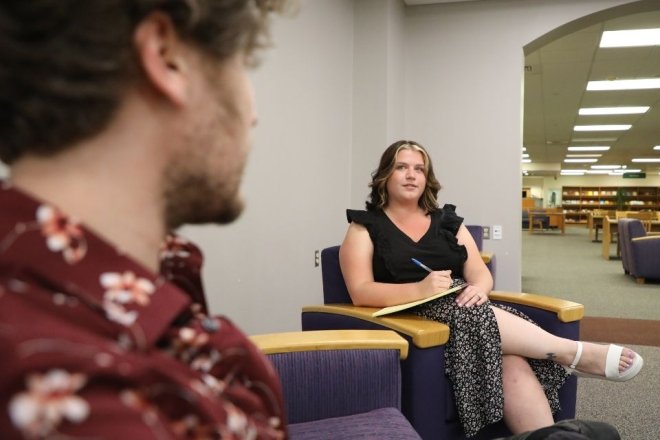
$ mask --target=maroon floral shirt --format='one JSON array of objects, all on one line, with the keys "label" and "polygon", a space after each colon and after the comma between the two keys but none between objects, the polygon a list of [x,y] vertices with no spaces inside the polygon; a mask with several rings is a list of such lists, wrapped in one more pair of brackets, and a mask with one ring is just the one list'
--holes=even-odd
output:
[{"label": "maroon floral shirt", "polygon": [[0,180],[0,439],[66,438],[71,439],[183,439],[286,438],[281,388],[275,371],[258,349],[226,318],[208,316],[200,279],[201,253],[194,245],[176,236],[169,236],[161,251],[161,273],[155,275],[51,205],[33,199]]}]

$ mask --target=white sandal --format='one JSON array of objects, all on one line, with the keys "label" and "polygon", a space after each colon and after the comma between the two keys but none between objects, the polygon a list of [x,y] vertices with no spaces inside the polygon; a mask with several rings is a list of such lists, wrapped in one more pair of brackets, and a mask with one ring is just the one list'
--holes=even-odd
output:
[{"label": "white sandal", "polygon": [[643,367],[643,359],[639,354],[635,353],[632,363],[627,369],[620,373],[619,368],[620,358],[624,347],[613,344],[609,344],[606,360],[605,369],[605,376],[586,373],[576,370],[576,367],[580,360],[583,350],[583,343],[577,340],[577,349],[575,357],[573,361],[569,367],[564,367],[569,373],[579,377],[604,379],[612,381],[621,382],[627,381],[635,377]]}]

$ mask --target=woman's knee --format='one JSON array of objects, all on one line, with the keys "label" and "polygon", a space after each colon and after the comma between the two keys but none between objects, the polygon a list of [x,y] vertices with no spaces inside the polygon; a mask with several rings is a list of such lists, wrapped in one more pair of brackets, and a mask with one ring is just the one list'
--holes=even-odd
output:
[{"label": "woman's knee", "polygon": [[515,355],[502,355],[502,367],[503,381],[506,383],[515,383],[535,375],[527,359],[521,356]]}]

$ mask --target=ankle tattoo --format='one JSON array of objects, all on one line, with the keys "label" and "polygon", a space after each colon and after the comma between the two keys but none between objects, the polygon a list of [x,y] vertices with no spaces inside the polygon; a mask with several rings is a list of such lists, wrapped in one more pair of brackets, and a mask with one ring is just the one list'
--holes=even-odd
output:
[{"label": "ankle tattoo", "polygon": [[549,360],[555,360],[556,358],[556,354],[552,352],[548,352],[550,353],[546,353],[546,359]]}]

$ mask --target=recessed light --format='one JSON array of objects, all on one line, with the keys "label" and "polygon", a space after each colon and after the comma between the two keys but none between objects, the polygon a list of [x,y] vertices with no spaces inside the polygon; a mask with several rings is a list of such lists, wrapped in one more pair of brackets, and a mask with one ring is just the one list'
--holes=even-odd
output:
[{"label": "recessed light", "polygon": [[610,125],[578,125],[574,127],[574,131],[617,131],[628,130],[633,126],[630,124],[612,124]]},{"label": "recessed light", "polygon": [[621,47],[660,46],[660,29],[635,29],[632,30],[604,31],[599,46],[604,48]]},{"label": "recessed light", "polygon": [[612,80],[594,81],[589,81],[587,87],[588,91],[619,90],[630,90],[653,89],[660,88],[660,78],[644,78],[642,79]]},{"label": "recessed light", "polygon": [[579,115],[613,115],[636,114],[641,114],[646,112],[651,107],[647,106],[638,106],[634,107],[610,107],[588,108],[579,108]]},{"label": "recessed light", "polygon": [[592,158],[566,158],[565,157],[564,162],[569,163],[594,163],[598,161],[598,159]]},{"label": "recessed light", "polygon": [[607,151],[611,148],[608,146],[569,146],[567,151]]},{"label": "recessed light", "polygon": [[634,158],[633,157],[632,162],[645,163],[651,163],[660,162],[660,158]]}]

